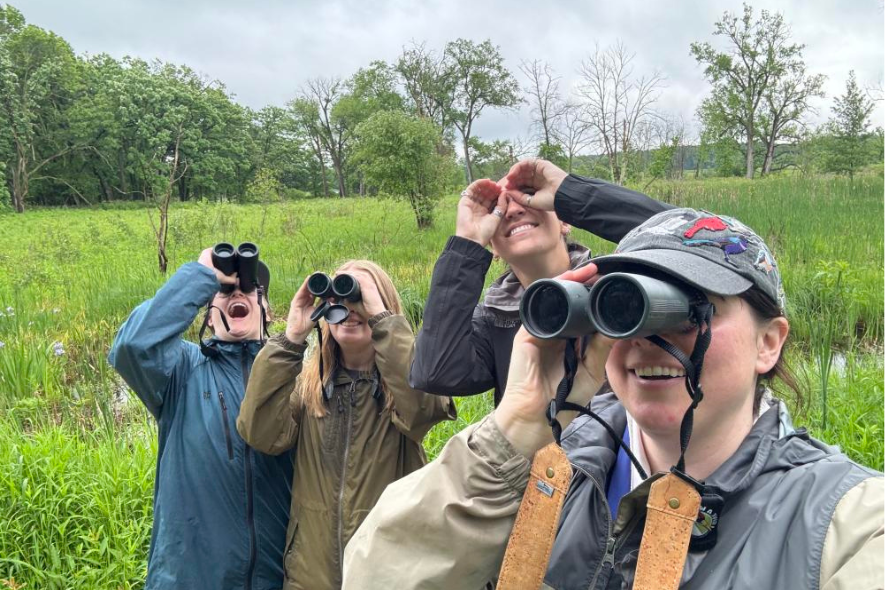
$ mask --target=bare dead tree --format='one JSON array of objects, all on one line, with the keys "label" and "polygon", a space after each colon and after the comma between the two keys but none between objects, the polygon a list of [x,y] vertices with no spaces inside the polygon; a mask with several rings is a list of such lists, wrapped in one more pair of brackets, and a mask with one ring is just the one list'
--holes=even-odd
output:
[{"label": "bare dead tree", "polygon": [[619,40],[615,45],[604,50],[596,46],[594,53],[582,62],[579,73],[583,79],[578,91],[584,101],[586,121],[595,131],[602,150],[607,156],[612,181],[623,184],[627,178],[628,168],[625,156],[632,151],[636,132],[641,122],[654,115],[653,106],[659,97],[664,78],[657,70],[648,75],[634,77],[632,63],[634,56]]},{"label": "bare dead tree", "polygon": [[554,136],[563,148],[568,160],[568,172],[572,173],[574,159],[579,153],[597,141],[593,128],[583,115],[583,106],[576,102],[569,102],[564,105],[553,131]]},{"label": "bare dead tree", "polygon": [[522,89],[527,96],[527,101],[530,105],[533,119],[533,124],[537,129],[539,141],[551,146],[556,141],[555,128],[565,106],[560,96],[559,89],[560,76],[556,75],[552,67],[546,62],[539,60],[525,61],[520,62],[520,69],[528,80],[528,85]]},{"label": "bare dead tree", "polygon": [[319,118],[318,127],[322,144],[332,163],[337,178],[339,197],[347,196],[345,173],[347,150],[352,140],[353,130],[343,121],[333,116],[333,108],[343,94],[344,89],[343,82],[337,78],[325,78],[319,77],[308,80],[302,91],[302,97],[316,103],[319,111]]},{"label": "bare dead tree", "polygon": [[[168,265],[167,244],[169,217],[169,208],[174,192],[175,186],[186,173],[189,167],[188,162],[182,160],[180,149],[185,130],[185,121],[180,121],[174,132],[174,142],[167,154],[163,157],[167,165],[167,175],[159,194],[151,188],[149,198],[153,200],[157,208],[159,220],[155,223],[153,215],[148,215],[157,241],[158,251],[158,264],[160,272],[166,274]],[[146,187],[152,187],[149,183]]]}]

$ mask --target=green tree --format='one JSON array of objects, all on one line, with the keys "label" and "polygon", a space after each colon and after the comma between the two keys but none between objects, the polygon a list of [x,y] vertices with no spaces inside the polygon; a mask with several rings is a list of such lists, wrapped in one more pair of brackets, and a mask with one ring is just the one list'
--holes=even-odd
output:
[{"label": "green tree", "polygon": [[446,72],[445,77],[452,81],[454,92],[454,99],[449,117],[460,134],[462,139],[466,178],[469,184],[474,178],[471,168],[470,143],[474,123],[485,108],[512,108],[520,103],[518,82],[506,67],[498,48],[488,40],[478,44],[464,39],[458,39],[447,44],[444,53]]},{"label": "green tree", "polygon": [[0,7],[0,123],[0,149],[6,146],[7,155],[3,157],[11,162],[10,170],[13,206],[18,213],[25,212],[25,203],[31,192],[31,183],[38,180],[50,163],[81,147],[73,143],[67,133],[65,112],[75,99],[78,89],[75,72],[77,65],[72,49],[62,38],[33,25],[27,25],[21,13],[11,6]]},{"label": "green tree", "polygon": [[691,53],[705,68],[705,75],[713,87],[711,96],[705,100],[707,110],[721,112],[716,119],[721,126],[714,131],[718,137],[739,134],[745,146],[745,177],[753,178],[755,167],[755,142],[760,108],[766,94],[776,82],[800,60],[803,46],[789,42],[790,31],[781,14],[762,10],[759,19],[754,20],[753,8],[745,3],[741,17],[727,11],[715,24],[714,35],[725,38],[729,47],[724,51],[717,50],[709,43],[691,43]]},{"label": "green tree", "polygon": [[447,159],[438,153],[439,131],[432,121],[399,111],[380,111],[358,126],[357,134],[360,139],[355,158],[367,181],[381,191],[408,201],[414,213],[418,228],[423,230],[433,224],[435,205],[445,190],[448,168]]},{"label": "green tree", "polygon": [[872,159],[868,140],[870,123],[869,118],[874,105],[861,91],[856,83],[854,71],[850,71],[845,93],[836,99],[832,111],[834,115],[827,125],[830,135],[824,160],[825,171],[849,174],[851,179],[857,170]]}]

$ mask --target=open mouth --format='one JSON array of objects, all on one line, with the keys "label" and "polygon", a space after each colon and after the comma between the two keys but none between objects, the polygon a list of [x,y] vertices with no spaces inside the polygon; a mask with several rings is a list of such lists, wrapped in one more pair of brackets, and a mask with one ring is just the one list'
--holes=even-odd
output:
[{"label": "open mouth", "polygon": [[228,306],[227,313],[229,317],[235,319],[244,318],[248,316],[250,311],[248,306],[245,303],[237,301]]},{"label": "open mouth", "polygon": [[683,369],[670,368],[659,366],[647,366],[645,367],[635,368],[633,371],[635,375],[639,378],[650,380],[664,380],[680,378],[685,378],[685,370]]},{"label": "open mouth", "polygon": [[530,230],[538,226],[536,224],[525,223],[514,227],[509,230],[505,236],[509,238],[520,234]]}]

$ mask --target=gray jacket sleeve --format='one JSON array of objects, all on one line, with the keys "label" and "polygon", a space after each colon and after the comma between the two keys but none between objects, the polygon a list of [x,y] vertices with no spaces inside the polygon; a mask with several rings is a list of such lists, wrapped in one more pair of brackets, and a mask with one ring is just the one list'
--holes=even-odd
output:
[{"label": "gray jacket sleeve", "polygon": [[490,252],[471,240],[453,236],[448,241],[434,268],[430,289],[424,312],[423,324],[416,338],[409,378],[410,386],[416,390],[442,395],[467,395],[485,392],[494,386],[493,368],[495,364],[490,332],[475,311],[492,257]]},{"label": "gray jacket sleeve", "polygon": [[345,551],[343,588],[430,589],[481,589],[498,575],[507,543],[528,480],[530,461],[515,451],[496,426],[490,414],[482,421],[465,429],[449,441],[437,459],[421,469],[389,485],[374,508],[349,542]]}]

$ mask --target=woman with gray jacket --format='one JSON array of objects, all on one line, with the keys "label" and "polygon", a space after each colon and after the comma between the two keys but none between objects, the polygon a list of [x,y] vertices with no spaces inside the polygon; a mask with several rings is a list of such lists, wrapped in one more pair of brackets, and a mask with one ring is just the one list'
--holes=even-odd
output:
[{"label": "woman with gray jacket", "polygon": [[[523,289],[536,279],[553,277],[588,261],[591,252],[583,245],[566,242],[572,225],[616,243],[629,231],[653,215],[670,207],[624,187],[567,173],[548,161],[528,160],[516,164],[499,184],[484,178],[467,187],[459,201],[455,235],[450,237],[435,266],[421,329],[416,338],[415,352],[410,374],[410,386],[423,391],[443,395],[466,395],[479,394],[494,388],[495,405],[500,401],[507,379],[513,339],[520,326],[518,308]],[[508,264],[509,269],[490,286],[483,300],[478,304],[494,252]]]},{"label": "woman with gray jacket", "polygon": [[[606,375],[614,393],[594,397],[591,408],[623,438],[636,460],[636,466],[601,424],[554,408],[555,421],[567,426],[560,441],[571,465],[571,477],[563,477],[565,497],[543,583],[553,588],[633,588],[638,570],[638,555],[646,530],[650,488],[679,472],[698,492],[702,503],[682,553],[671,553],[679,588],[782,588],[883,589],[884,475],[854,463],[834,448],[793,427],[784,404],[770,395],[771,380],[792,383],[782,355],[789,330],[779,266],[760,237],[735,219],[689,209],[676,209],[655,216],[623,238],[615,254],[595,259],[593,264],[566,273],[560,278],[587,283],[601,275],[623,271],[657,278],[691,295],[695,321],[646,338],[630,337],[614,340],[595,334],[575,369],[571,411],[590,401]],[[388,487],[345,551],[345,588],[480,588],[497,577],[526,487],[545,490],[554,469],[529,470],[536,453],[554,440],[546,414],[564,373],[565,340],[538,340],[522,329],[517,334],[503,401],[490,416],[453,437],[435,462]]]}]

